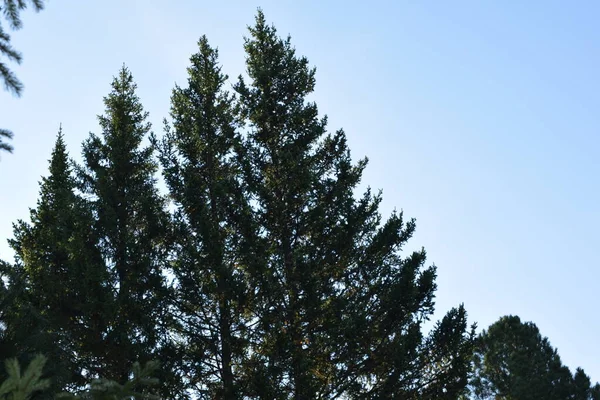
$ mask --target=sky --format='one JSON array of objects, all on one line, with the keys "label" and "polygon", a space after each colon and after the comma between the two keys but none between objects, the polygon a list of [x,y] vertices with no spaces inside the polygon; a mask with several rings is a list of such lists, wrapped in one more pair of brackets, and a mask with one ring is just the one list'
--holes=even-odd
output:
[{"label": "sky", "polygon": [[396,1],[193,1],[118,0],[50,1],[42,13],[25,12],[23,30],[13,33],[13,45],[25,55],[21,66],[11,65],[26,87],[20,99],[0,90],[0,126],[14,131],[14,154],[0,153],[0,258],[10,260],[13,256],[4,239],[12,236],[12,222],[28,216],[28,208],[36,205],[40,177],[47,173],[47,162],[60,124],[73,159],[80,160],[80,144],[91,132],[100,133],[96,117],[103,112],[102,98],[109,93],[111,79],[125,62],[137,82],[139,95],[158,136],[162,133],[162,119],[168,116],[170,94],[175,84],[185,85],[188,61],[203,33],[219,50],[224,72],[233,78],[244,72],[243,38],[259,6],[282,35],[291,34],[294,46],[317,68],[315,100],[321,113],[328,116],[330,130],[345,129],[354,159],[370,158],[362,185],[383,190],[383,215],[398,209],[417,221],[417,231],[405,251],[426,248],[429,263],[438,266],[437,319],[450,308],[464,302],[470,320],[483,329],[503,315],[511,314],[536,323],[570,368],[583,367],[593,380],[600,380],[600,319],[597,312],[600,277],[600,179],[600,26],[597,22],[600,3],[592,1]]}]

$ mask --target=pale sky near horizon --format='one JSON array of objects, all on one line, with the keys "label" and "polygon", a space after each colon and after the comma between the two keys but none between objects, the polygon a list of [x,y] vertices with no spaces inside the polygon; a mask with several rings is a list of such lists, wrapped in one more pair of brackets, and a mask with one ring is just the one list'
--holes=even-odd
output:
[{"label": "pale sky near horizon", "polygon": [[162,133],[162,119],[168,116],[170,92],[175,84],[185,84],[187,63],[199,37],[206,33],[211,44],[219,48],[224,71],[234,78],[244,71],[243,37],[259,6],[282,35],[291,34],[294,45],[317,69],[317,88],[314,98],[322,114],[328,114],[330,130],[345,128],[355,160],[367,156],[371,160],[362,182],[384,192],[383,215],[396,208],[417,219],[417,232],[409,245],[427,250],[429,262],[438,265],[437,316],[463,302],[471,319],[483,329],[503,315],[515,314],[538,325],[570,368],[583,367],[593,380],[600,380],[600,322],[597,313],[600,267],[597,252],[600,247],[600,159],[600,51],[600,3],[591,1],[458,1],[436,2],[398,1],[219,1],[92,0],[67,2],[50,0],[42,13],[25,12],[23,30],[13,33],[13,45],[25,55],[22,66],[11,65],[26,86],[21,99],[0,91],[0,127],[15,131],[14,154],[0,153],[0,259],[13,259],[5,240],[11,236],[11,222],[28,217],[28,208],[36,205],[39,177],[47,173],[47,162],[60,123],[72,156],[79,161],[80,145],[90,131],[99,133],[96,115],[103,112],[102,97],[109,93],[111,80],[124,62],[131,70],[138,85],[138,92],[157,134]]}]

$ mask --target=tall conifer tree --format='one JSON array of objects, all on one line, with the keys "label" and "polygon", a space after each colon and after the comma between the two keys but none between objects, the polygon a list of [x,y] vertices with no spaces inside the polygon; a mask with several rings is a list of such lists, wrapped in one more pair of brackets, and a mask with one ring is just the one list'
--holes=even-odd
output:
[{"label": "tall conifer tree", "polygon": [[592,386],[590,379],[580,367],[572,376],[568,367],[563,364],[557,350],[551,346],[548,338],[542,336],[537,326],[530,322],[522,322],[518,316],[504,316],[479,335],[474,353],[474,372],[471,384],[471,399],[510,399],[529,400],[540,399],[557,400],[572,399],[589,400],[600,399],[600,385],[596,384]]},{"label": "tall conifer tree", "polygon": [[425,267],[425,251],[402,258],[399,252],[415,230],[414,221],[405,222],[401,213],[395,213],[385,222],[378,212],[381,197],[368,191],[357,200],[354,195],[366,164],[366,159],[353,165],[344,132],[326,133],[326,118],[319,118],[316,105],[306,100],[315,87],[315,70],[309,67],[307,58],[297,56],[289,38],[281,40],[260,11],[246,43],[248,82],[241,77],[235,88],[239,95],[241,116],[249,122],[246,146],[246,177],[260,227],[259,232],[266,245],[254,270],[249,270],[256,297],[253,309],[258,324],[253,336],[252,362],[246,373],[252,384],[251,396],[264,399],[310,399],[343,396],[354,398],[457,398],[465,389],[472,337],[466,325],[466,313],[462,307],[450,311],[428,337],[421,332],[422,324],[433,312],[435,284],[435,267]]},{"label": "tall conifer tree", "polygon": [[20,220],[14,227],[14,239],[9,241],[16,253],[17,263],[14,267],[11,280],[13,293],[13,319],[8,322],[14,325],[13,336],[17,346],[18,356],[32,355],[40,351],[53,359],[49,366],[54,374],[53,385],[56,390],[81,387],[86,381],[86,371],[93,370],[93,362],[89,356],[101,338],[104,329],[102,316],[110,305],[110,296],[105,285],[107,274],[101,262],[101,256],[95,245],[94,231],[89,228],[93,221],[87,202],[76,194],[76,184],[62,133],[59,132],[50,162],[49,175],[42,179],[38,205],[30,211],[31,224]]},{"label": "tall conifer tree", "polygon": [[197,395],[202,398],[237,399],[241,396],[239,377],[240,366],[245,356],[246,319],[244,313],[246,307],[247,287],[242,266],[249,256],[244,239],[243,231],[249,229],[249,209],[243,188],[237,156],[241,140],[237,132],[231,96],[222,88],[227,78],[218,63],[218,52],[210,47],[205,36],[199,40],[199,51],[191,57],[186,88],[175,87],[171,100],[172,129],[168,129],[162,144],[161,158],[170,195],[177,208],[175,216],[176,235],[173,267],[176,280],[175,309],[181,323],[180,328],[185,338],[186,354]]},{"label": "tall conifer tree", "polygon": [[166,338],[163,324],[167,321],[165,314],[166,289],[163,265],[167,250],[168,216],[165,210],[165,200],[159,195],[156,185],[157,164],[153,156],[154,149],[151,145],[144,147],[143,143],[151,129],[146,113],[136,93],[136,85],[129,70],[124,65],[112,82],[112,91],[104,100],[106,112],[98,118],[102,131],[100,137],[92,133],[83,146],[83,166],[79,172],[83,192],[90,199],[96,220],[94,228],[99,234],[98,246],[102,253],[106,267],[110,274],[109,285],[114,295],[112,312],[102,345],[96,355],[104,364],[99,376],[124,383],[128,378],[132,363],[138,361],[142,364],[154,358],[160,358],[158,354]]}]

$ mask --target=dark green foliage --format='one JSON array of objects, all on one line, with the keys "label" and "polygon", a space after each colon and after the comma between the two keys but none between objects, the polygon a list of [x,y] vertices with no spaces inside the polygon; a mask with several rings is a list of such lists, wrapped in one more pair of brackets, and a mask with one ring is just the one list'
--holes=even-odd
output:
[{"label": "dark green foliage", "polygon": [[164,208],[165,204],[156,187],[155,173],[157,169],[152,146],[143,147],[143,143],[150,131],[150,124],[146,122],[147,116],[135,92],[136,86],[128,69],[123,67],[112,83],[112,91],[104,100],[106,108],[104,115],[98,116],[102,132],[100,136],[92,134],[83,146],[83,167],[79,169],[82,193],[89,199],[95,220],[92,228],[98,235],[97,246],[103,256],[103,264],[109,275],[105,283],[112,295],[104,317],[107,324],[101,343],[94,354],[99,364],[94,375],[121,382],[127,381],[132,363],[136,361],[143,363],[158,357],[167,338],[164,325],[166,321],[166,286],[162,268],[168,249],[165,241],[168,234],[168,216]]},{"label": "dark green foliage", "polygon": [[192,386],[199,398],[240,398],[240,366],[245,355],[248,319],[246,315],[248,288],[243,269],[251,255],[244,240],[244,230],[249,230],[249,206],[239,178],[240,170],[235,156],[241,142],[232,113],[232,97],[221,88],[227,78],[221,73],[216,54],[204,36],[199,42],[199,51],[191,57],[191,65],[188,69],[188,84],[186,88],[175,87],[171,101],[172,129],[168,129],[162,144],[161,159],[170,196],[177,208],[174,220],[175,238],[172,267],[175,278],[174,309],[179,323],[178,332],[184,339],[185,353],[184,360]]},{"label": "dark green foliage", "polygon": [[[53,361],[46,370],[53,384],[48,396],[63,390],[78,391],[90,379],[101,376],[120,382],[127,381],[132,363],[168,355],[168,337],[166,333],[166,288],[161,266],[166,251],[165,238],[168,233],[168,216],[163,209],[164,202],[156,190],[154,176],[156,164],[152,159],[152,148],[139,148],[150,126],[143,121],[146,117],[135,95],[131,75],[124,67],[113,83],[113,92],[105,99],[108,113],[100,118],[104,136],[93,136],[84,146],[84,167],[78,168],[78,180],[73,175],[62,135],[58,137],[50,162],[50,175],[42,180],[38,206],[31,211],[31,224],[20,221],[15,225],[14,236],[10,243],[17,256],[15,266],[5,265],[3,273],[7,283],[2,292],[2,345],[6,350],[3,356],[14,355],[26,363],[34,354],[43,353]],[[162,381],[176,388],[176,382],[169,373],[164,375]],[[164,364],[169,366],[170,359],[164,359]]]},{"label": "dark green foliage", "polygon": [[590,378],[586,374],[584,370],[578,367],[573,377],[573,400],[600,400],[600,384],[596,383],[593,387]]},{"label": "dark green foliage", "polygon": [[[140,398],[263,399],[433,399],[578,400],[600,399],[600,390],[580,368],[573,375],[533,323],[522,323],[518,317],[503,317],[476,339],[463,305],[452,309],[426,333],[424,326],[434,312],[436,267],[426,265],[426,251],[401,252],[416,230],[415,222],[394,211],[387,219],[380,214],[381,193],[357,192],[368,160],[353,161],[344,131],[328,132],[327,121],[309,99],[315,87],[315,71],[305,58],[297,55],[289,38],[281,39],[260,11],[245,43],[247,74],[234,85],[235,94],[228,93],[216,51],[203,36],[190,60],[187,84],[172,91],[170,117],[163,139],[153,137],[131,73],[123,66],[104,101],[107,110],[99,118],[102,133],[90,136],[83,145],[83,163],[74,170],[60,132],[53,151],[48,176],[41,181],[39,200],[29,223],[18,221],[10,244],[18,256],[13,264],[0,262],[0,354],[38,367],[18,378],[13,360],[6,385],[0,388],[0,399],[26,399],[31,389],[14,398],[16,379],[31,381],[37,398],[49,398],[66,389],[63,398],[96,400]],[[51,359],[43,371],[52,383],[42,392],[37,391],[41,370],[39,352]],[[157,187],[158,160],[162,167],[172,214]]]},{"label": "dark green foliage", "polygon": [[[41,319],[38,312],[25,301],[23,295],[26,287],[26,283],[23,278],[22,269],[8,263],[0,261],[0,354],[3,360],[11,358],[17,358],[26,364],[35,354],[35,349],[39,344],[48,342],[40,326]],[[0,381],[4,380],[7,376],[3,368],[0,368]]]},{"label": "dark green foliage", "polygon": [[[64,392],[57,395],[56,399],[71,400],[130,400],[134,399],[157,400],[161,398],[152,392],[152,387],[158,385],[158,379],[153,377],[159,366],[156,362],[148,362],[143,368],[137,361],[133,365],[132,378],[121,384],[105,379],[94,379],[90,385],[76,394]],[[47,358],[38,354],[29,364],[22,374],[18,359],[5,360],[5,364],[7,376],[0,385],[0,400],[28,400],[36,396],[43,395],[50,385],[49,379],[42,377]]]},{"label": "dark green foliage", "polygon": [[401,213],[394,213],[385,223],[377,211],[382,197],[368,191],[357,200],[354,195],[367,161],[352,163],[344,132],[326,133],[326,118],[319,118],[316,105],[305,100],[315,86],[315,72],[304,58],[296,55],[289,38],[282,41],[260,12],[246,42],[248,84],[242,77],[235,87],[239,97],[241,115],[248,123],[248,135],[245,144],[245,176],[252,198],[262,246],[257,246],[259,262],[250,266],[249,274],[256,289],[253,310],[257,323],[253,334],[251,366],[246,372],[251,385],[249,395],[266,399],[303,399],[326,398],[344,395],[354,398],[424,398],[457,397],[465,388],[470,341],[463,308],[453,310],[428,338],[421,333],[421,325],[433,311],[435,268],[424,267],[425,255],[423,251],[402,259],[399,252],[414,231],[414,221],[405,222]]},{"label": "dark green foliage", "polygon": [[2,140],[10,139],[14,138],[12,132],[5,129],[0,129],[0,151],[3,151],[12,152],[13,148],[12,146],[7,143],[6,143]]},{"label": "dark green foliage", "polygon": [[[16,254],[16,263],[7,277],[10,284],[11,305],[6,327],[21,356],[43,353],[53,359],[50,367],[55,391],[70,386],[77,387],[85,383],[84,369],[90,370],[90,365],[83,361],[97,344],[103,329],[97,316],[103,314],[103,309],[110,306],[105,285],[107,275],[102,268],[101,256],[95,247],[94,236],[90,228],[93,220],[87,203],[75,193],[75,183],[62,134],[60,131],[50,161],[49,176],[42,179],[38,206],[30,212],[31,224],[20,220],[14,227],[14,239],[9,241]],[[78,354],[81,360],[73,361],[73,354]]]},{"label": "dark green foliage", "polygon": [[75,395],[70,393],[64,393],[58,396],[56,400],[133,400],[137,399],[152,400],[159,400],[161,397],[154,393],[153,388],[159,384],[159,380],[154,376],[158,370],[158,363],[154,361],[149,361],[142,368],[139,362],[133,363],[132,368],[131,378],[122,384],[108,379],[96,379],[91,382],[88,388]]},{"label": "dark green foliage", "polygon": [[[22,28],[22,22],[20,16],[21,11],[27,8],[30,3],[35,11],[39,11],[43,9],[44,5],[44,0],[3,0],[0,4],[0,12],[6,19],[10,28],[16,30]],[[6,58],[10,61],[20,64],[22,60],[22,55],[12,47],[10,36],[0,20],[0,55]],[[9,68],[4,60],[0,60],[0,79],[3,81],[5,89],[16,95],[20,95],[24,86]],[[12,132],[5,129],[0,129],[0,151],[5,151],[12,152],[13,147],[3,141],[12,138]]]},{"label": "dark green foliage", "polygon": [[541,399],[554,400],[582,399],[581,400],[597,399],[599,386],[592,387],[590,380],[582,369],[578,369],[573,377],[568,367],[563,365],[557,352],[550,344],[547,338],[541,335],[536,325],[530,322],[523,323],[518,316],[507,316],[501,318],[480,335],[477,341],[474,358],[474,375],[471,385],[472,396],[476,399],[533,400]]},{"label": "dark green foliage", "polygon": [[[22,288],[16,289],[14,283],[16,274],[13,266],[6,262],[0,260],[0,353],[4,358],[8,358],[17,356],[18,351],[14,340],[15,336],[10,322],[15,311],[15,295],[21,291]],[[0,380],[2,377],[2,373],[0,370]]]}]

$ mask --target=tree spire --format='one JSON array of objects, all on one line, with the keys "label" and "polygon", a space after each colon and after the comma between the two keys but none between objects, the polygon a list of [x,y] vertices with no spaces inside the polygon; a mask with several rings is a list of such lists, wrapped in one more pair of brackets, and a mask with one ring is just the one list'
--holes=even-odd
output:
[{"label": "tree spire", "polygon": [[93,227],[99,236],[96,245],[104,256],[103,262],[110,275],[108,283],[114,296],[112,300],[114,305],[108,318],[109,324],[102,347],[96,355],[102,362],[102,377],[120,382],[126,381],[133,362],[138,361],[144,363],[151,360],[160,351],[167,337],[164,331],[167,319],[166,290],[163,271],[167,257],[168,216],[165,209],[165,199],[160,195],[156,186],[156,173],[158,166],[154,156],[154,145],[144,146],[144,141],[149,137],[151,126],[147,121],[148,115],[136,93],[137,86],[129,69],[124,64],[111,84],[111,92],[104,98],[105,112],[97,118],[102,130],[100,135],[91,134],[83,145],[83,167],[78,170],[83,192],[91,199],[91,207],[97,218]]}]

